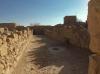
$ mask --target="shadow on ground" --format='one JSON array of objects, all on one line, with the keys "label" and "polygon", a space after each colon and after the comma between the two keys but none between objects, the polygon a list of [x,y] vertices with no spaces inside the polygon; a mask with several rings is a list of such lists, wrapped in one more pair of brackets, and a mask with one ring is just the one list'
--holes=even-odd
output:
[{"label": "shadow on ground", "polygon": [[[39,44],[38,47],[36,47],[32,50],[28,52],[28,56],[30,57],[30,62],[33,64],[37,65],[39,68],[39,69],[49,66],[53,66],[53,65],[57,67],[62,67],[62,68],[58,74],[86,74],[88,73],[87,69],[88,71],[88,60],[89,52],[85,49],[78,48],[73,46],[71,46],[68,48],[67,48],[60,52],[54,53],[51,52],[47,49],[53,46],[60,46],[60,44],[51,40],[48,39],[42,36],[39,36],[37,37],[41,39],[38,39],[34,42],[37,42]],[[62,48],[62,45],[61,46]]]}]

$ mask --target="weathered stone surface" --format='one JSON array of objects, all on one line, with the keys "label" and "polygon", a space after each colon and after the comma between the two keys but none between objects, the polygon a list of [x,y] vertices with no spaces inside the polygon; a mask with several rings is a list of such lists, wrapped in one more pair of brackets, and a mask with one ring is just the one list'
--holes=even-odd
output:
[{"label": "weathered stone surface", "polygon": [[89,9],[88,7],[88,27],[90,34],[91,39],[90,37],[91,40],[90,43],[90,50],[96,54],[91,56],[90,55],[89,64],[89,73],[87,74],[100,74],[100,0],[90,0],[89,4],[88,5]]},{"label": "weathered stone surface", "polygon": [[19,57],[22,53],[23,50],[26,49],[27,46],[30,42],[32,34],[32,30],[31,32],[30,29],[26,29],[28,28],[24,29],[21,30],[20,28],[20,31],[16,30],[12,30],[12,32],[10,29],[10,31],[4,28],[3,29],[4,31],[1,30],[1,29],[0,27],[0,32],[2,31],[2,33],[0,33],[0,69],[0,74],[9,74],[7,73],[12,74],[10,72],[17,63]]},{"label": "weathered stone surface", "polygon": [[8,35],[3,34],[1,35],[3,42],[6,42],[7,36]]},{"label": "weathered stone surface", "polygon": [[13,30],[15,29],[16,25],[16,23],[0,23],[0,28],[7,28],[12,31]]},{"label": "weathered stone surface", "polygon": [[7,44],[3,44],[2,46],[1,44],[0,51],[0,55],[3,56],[7,55]]},{"label": "weathered stone surface", "polygon": [[76,16],[65,16],[64,19],[64,25],[67,25],[76,24],[76,19],[77,21]]},{"label": "weathered stone surface", "polygon": [[0,45],[2,45],[3,41],[0,37]]},{"label": "weathered stone surface", "polygon": [[55,27],[51,30],[47,30],[45,34],[47,35],[45,36],[49,36],[48,37],[61,42],[66,44],[70,44],[78,47],[85,48],[89,48],[89,35],[87,30],[83,27],[75,25],[70,25],[66,26]]},{"label": "weathered stone surface", "polygon": [[88,74],[100,74],[100,55],[92,54],[94,55],[90,55],[89,58],[89,67]]},{"label": "weathered stone surface", "polygon": [[91,39],[90,44],[90,48],[92,52],[99,53],[100,55],[100,0],[90,0],[89,4],[88,15],[88,25]]},{"label": "weathered stone surface", "polygon": [[4,28],[0,28],[0,33],[4,33]]},{"label": "weathered stone surface", "polygon": [[0,74],[2,74],[4,69],[4,65],[1,63],[0,64]]}]

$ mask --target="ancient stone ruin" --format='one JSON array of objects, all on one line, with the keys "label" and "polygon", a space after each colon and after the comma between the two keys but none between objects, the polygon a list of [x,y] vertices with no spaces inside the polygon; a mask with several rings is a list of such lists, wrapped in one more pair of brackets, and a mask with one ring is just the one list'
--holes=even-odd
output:
[{"label": "ancient stone ruin", "polygon": [[[0,24],[1,29],[0,27],[0,74],[11,74],[11,71],[13,71],[13,69],[17,64],[17,62],[19,59],[24,50],[29,46],[26,46],[30,43],[32,35],[32,31],[28,28],[27,27],[25,28],[20,28],[20,30],[16,27],[15,26],[15,25],[10,23],[9,25],[3,25],[1,26]],[[12,30],[14,31],[11,31]]]},{"label": "ancient stone ruin", "polygon": [[[12,74],[15,69],[17,65],[19,60],[23,54],[25,50],[29,48],[31,43],[32,43],[32,39],[34,39],[35,37],[35,35],[39,37],[39,35],[44,36],[49,39],[51,39],[47,41],[47,40],[44,39],[44,43],[42,43],[43,38],[42,40],[41,38],[36,40],[37,41],[33,41],[33,43],[37,42],[38,45],[35,45],[34,43],[33,47],[35,47],[34,50],[32,50],[30,54],[32,59],[35,57],[36,57],[35,62],[37,64],[33,65],[36,67],[34,68],[33,67],[29,69],[33,71],[37,71],[33,74],[41,74],[41,73],[44,74],[52,74],[53,70],[49,73],[46,71],[48,73],[43,72],[47,65],[49,70],[50,65],[55,65],[59,67],[60,66],[64,65],[65,67],[60,71],[60,69],[59,68],[59,73],[56,74],[66,74],[65,72],[66,70],[75,72],[77,74],[86,74],[88,70],[88,74],[100,74],[100,0],[90,0],[88,6],[88,18],[86,22],[77,21],[77,20],[76,16],[65,16],[64,19],[64,23],[62,24],[58,24],[54,26],[40,26],[42,25],[36,26],[30,26],[26,27],[22,26],[17,26],[17,24],[15,23],[0,23],[0,74]],[[40,73],[39,71],[35,69],[36,68],[38,69],[36,65],[38,64],[45,68],[39,69]],[[58,47],[54,45],[57,43],[59,43]],[[84,68],[86,68],[84,71],[86,72],[81,72]],[[77,72],[75,71],[79,69],[80,71],[80,72]],[[49,41],[52,44],[50,45],[48,44]],[[39,49],[35,53],[36,48]],[[78,59],[78,63],[74,60]],[[76,67],[77,66],[73,63],[77,63],[78,66]],[[53,66],[53,67],[55,71],[55,66]],[[76,68],[78,69],[73,69],[72,67]],[[69,74],[72,74],[72,72],[69,72]],[[66,60],[66,55],[68,55]],[[32,60],[32,63],[33,63],[34,60]],[[86,63],[89,66],[87,67]],[[46,45],[45,40],[47,43]],[[54,44],[52,47],[51,46],[53,44]],[[86,53],[90,52],[89,53],[89,54]],[[72,57],[76,56],[75,57],[75,58]],[[90,60],[89,61],[89,62],[86,61]],[[45,51],[43,50],[46,49]],[[86,50],[88,51],[83,51]],[[69,52],[64,52],[67,51]],[[58,55],[61,54],[60,56]],[[83,65],[80,67],[79,66]],[[34,54],[35,56],[33,56]],[[41,64],[42,62],[42,66]],[[84,64],[85,62],[86,64]],[[70,66],[71,64],[71,68]],[[34,35],[34,38],[33,37]],[[42,52],[44,53],[41,53]],[[69,58],[70,57],[72,58]],[[66,61],[63,61],[64,60]],[[67,61],[69,62],[66,62]],[[68,65],[65,65],[66,64]]]},{"label": "ancient stone ruin", "polygon": [[[11,74],[14,70],[15,66],[16,67],[19,60],[19,59],[23,53],[25,49],[29,48],[29,46],[33,38],[33,35],[43,35],[48,38],[52,40],[61,45],[63,45],[67,47],[68,48],[70,46],[76,47],[84,49],[89,49],[89,43],[90,37],[89,39],[89,34],[86,27],[83,25],[86,25],[86,23],[82,22],[77,22],[76,17],[74,16],[65,16],[64,20],[64,24],[60,24],[53,26],[30,26],[26,27],[22,26],[18,26],[14,23],[1,23],[0,26],[0,46],[1,44],[0,51],[0,74]],[[56,46],[56,48],[52,50],[53,49],[49,49],[53,47],[48,48],[48,51],[52,53],[53,53],[53,55],[57,54],[61,52],[64,52],[65,51],[65,47],[60,46]],[[35,55],[40,55],[40,53],[39,53]],[[40,60],[42,60],[41,58]]]},{"label": "ancient stone ruin", "polygon": [[89,9],[88,7],[88,26],[91,39],[90,40],[90,49],[94,54],[89,56],[89,73],[87,74],[100,74],[100,0],[90,0],[89,4],[88,5]]},{"label": "ancient stone ruin", "polygon": [[71,25],[76,24],[77,18],[76,20],[76,16],[65,16],[64,19],[64,25]]},{"label": "ancient stone ruin", "polygon": [[16,23],[0,23],[0,27],[3,28],[9,28],[7,29],[11,30],[15,29],[16,25]]},{"label": "ancient stone ruin", "polygon": [[48,37],[53,39],[54,40],[59,41],[65,44],[68,44],[83,48],[89,48],[89,40],[90,40],[88,31],[86,30],[88,29],[83,26],[87,24],[83,22],[77,22],[76,17],[74,16],[67,16],[65,17],[64,18],[64,24],[59,25],[59,24],[53,27],[52,29],[46,30],[45,35]]}]

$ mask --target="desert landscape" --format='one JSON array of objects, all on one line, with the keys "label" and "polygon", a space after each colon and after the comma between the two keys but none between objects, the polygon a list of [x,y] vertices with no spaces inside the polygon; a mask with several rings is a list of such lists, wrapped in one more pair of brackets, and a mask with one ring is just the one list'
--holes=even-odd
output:
[{"label": "desert landscape", "polygon": [[65,21],[61,24],[57,24],[53,26],[51,25],[33,25],[25,26],[19,25],[16,23],[0,23],[0,74],[100,74],[100,1],[98,0],[91,0],[89,1],[88,2],[88,14],[86,22],[79,21],[77,20],[77,16],[64,16],[63,21]]}]

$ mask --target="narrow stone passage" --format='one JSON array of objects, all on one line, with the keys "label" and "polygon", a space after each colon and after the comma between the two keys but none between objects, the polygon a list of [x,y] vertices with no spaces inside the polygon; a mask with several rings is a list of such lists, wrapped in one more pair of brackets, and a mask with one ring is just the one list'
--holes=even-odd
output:
[{"label": "narrow stone passage", "polygon": [[15,69],[12,73],[13,74],[87,74],[88,66],[88,52],[85,51],[85,49],[75,48],[77,47],[72,47],[66,48],[65,46],[61,45],[58,43],[48,39],[48,38],[41,36],[33,36],[33,39],[29,49],[25,50],[24,54],[23,54],[18,63],[18,64]]}]

